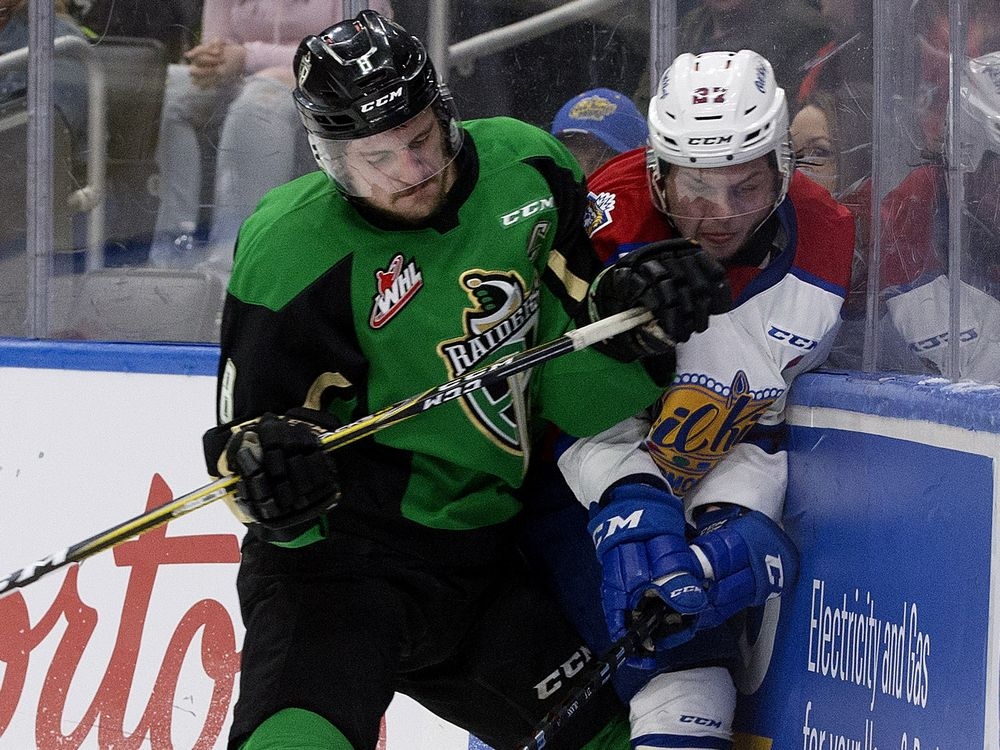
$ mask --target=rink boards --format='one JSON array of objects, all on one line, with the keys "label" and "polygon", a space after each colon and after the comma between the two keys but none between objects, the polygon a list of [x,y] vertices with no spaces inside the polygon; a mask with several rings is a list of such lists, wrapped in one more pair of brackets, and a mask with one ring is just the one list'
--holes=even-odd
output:
[{"label": "rink boards", "polygon": [[802,550],[802,566],[793,595],[782,600],[775,638],[759,637],[743,680],[738,720],[743,748],[875,750],[969,750],[998,748],[997,604],[992,594],[996,581],[991,551],[997,550],[995,515],[997,477],[996,458],[1000,453],[1000,389],[928,378],[829,374],[804,375],[793,388],[790,410],[790,477],[784,524]]},{"label": "rink boards", "polygon": [[[800,576],[792,595],[766,610],[748,641],[738,721],[742,750],[805,748],[962,750],[998,747],[996,617],[991,591],[996,475],[994,456],[1000,455],[1000,391],[908,378],[824,374],[803,377],[791,394],[790,484],[785,525],[804,550]],[[242,528],[221,504],[211,505],[0,599],[0,750],[32,748],[223,748],[236,692],[242,634],[233,584]],[[65,344],[0,342],[0,576],[207,483],[199,436],[213,421],[216,347]],[[382,750],[467,750],[483,745],[404,699],[398,699],[387,713]]]}]

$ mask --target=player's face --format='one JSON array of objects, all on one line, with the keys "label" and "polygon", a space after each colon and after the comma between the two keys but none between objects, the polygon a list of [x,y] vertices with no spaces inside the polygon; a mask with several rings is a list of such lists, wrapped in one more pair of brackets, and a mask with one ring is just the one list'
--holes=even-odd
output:
[{"label": "player's face", "polygon": [[802,108],[792,121],[790,131],[797,167],[826,188],[832,193],[836,190],[838,170],[833,141],[826,115],[818,106],[810,105]]},{"label": "player's face", "polygon": [[403,124],[386,132],[355,140],[330,140],[310,135],[310,142],[318,162],[344,193],[364,200],[376,209],[404,222],[419,222],[439,210],[455,178],[454,157],[460,147],[462,131],[456,127],[454,143],[449,143],[445,135],[445,128],[432,105]]},{"label": "player's face", "polygon": [[666,200],[667,212],[683,236],[699,242],[705,250],[721,261],[734,256],[772,211],[780,186],[780,178],[768,155],[746,163],[723,167],[701,169],[671,166],[666,179]]},{"label": "player's face", "polygon": [[428,107],[422,113],[395,129],[349,143],[346,154],[347,160],[352,166],[352,182],[367,186],[365,200],[375,208],[404,221],[420,221],[438,210],[454,180],[452,157],[448,151],[443,128],[432,108]]}]

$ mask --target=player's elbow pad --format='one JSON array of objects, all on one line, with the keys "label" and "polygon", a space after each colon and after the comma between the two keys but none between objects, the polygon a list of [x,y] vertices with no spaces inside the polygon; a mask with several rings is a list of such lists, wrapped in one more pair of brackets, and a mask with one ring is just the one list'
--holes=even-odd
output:
[{"label": "player's elbow pad", "polygon": [[708,594],[711,610],[702,615],[698,625],[699,629],[714,627],[746,608],[764,604],[768,599],[778,596],[793,585],[798,575],[799,553],[794,543],[777,523],[759,511],[749,511],[735,517],[731,515],[720,522],[707,525],[692,543],[693,550],[705,569],[706,577],[710,582]]}]

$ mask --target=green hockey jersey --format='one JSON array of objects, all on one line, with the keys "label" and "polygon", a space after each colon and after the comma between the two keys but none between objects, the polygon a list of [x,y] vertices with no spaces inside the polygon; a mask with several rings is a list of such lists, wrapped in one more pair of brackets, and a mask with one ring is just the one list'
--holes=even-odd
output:
[{"label": "green hockey jersey", "polygon": [[[441,211],[419,226],[399,225],[342,196],[323,172],[315,172],[271,191],[241,229],[223,317],[218,403],[220,423],[241,420],[306,404],[331,411],[346,423],[514,352],[547,341],[586,321],[582,303],[590,283],[602,267],[584,232],[585,188],[579,168],[562,145],[538,128],[505,117],[465,123],[467,136],[456,160],[459,175]],[[640,364],[623,364],[590,349],[560,357],[499,387],[480,390],[381,431],[342,450],[345,498],[328,516],[327,525],[407,547],[438,558],[473,561],[488,554],[520,507],[515,492],[525,473],[532,446],[549,422],[573,436],[592,435],[650,405],[662,390]]]}]

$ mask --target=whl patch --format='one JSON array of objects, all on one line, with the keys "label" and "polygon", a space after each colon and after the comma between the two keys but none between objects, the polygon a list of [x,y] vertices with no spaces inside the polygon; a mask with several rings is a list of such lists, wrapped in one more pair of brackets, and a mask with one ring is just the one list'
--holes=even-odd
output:
[{"label": "whl patch", "polygon": [[422,287],[422,274],[412,258],[404,265],[403,254],[396,254],[386,269],[375,270],[376,293],[373,297],[373,304],[370,315],[370,326],[374,329],[383,328],[411,300]]}]

